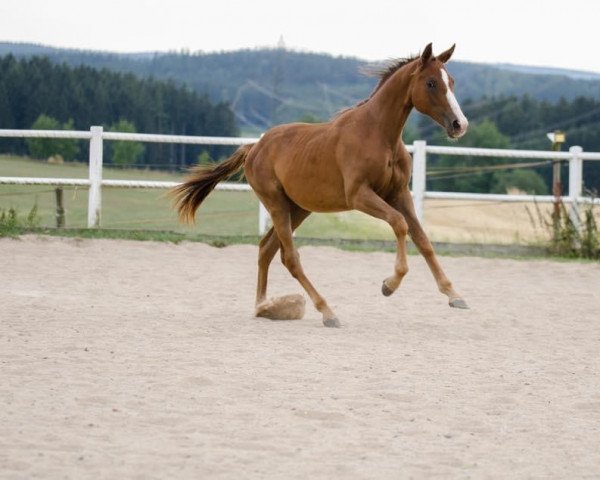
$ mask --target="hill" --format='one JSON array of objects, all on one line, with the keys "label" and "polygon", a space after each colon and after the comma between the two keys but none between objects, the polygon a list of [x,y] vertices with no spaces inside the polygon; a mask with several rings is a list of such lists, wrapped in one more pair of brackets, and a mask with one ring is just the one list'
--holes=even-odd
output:
[{"label": "hill", "polygon": [[[79,109],[85,113],[86,97],[93,106],[86,110],[94,115],[76,115],[65,99],[82,90],[78,82],[112,74],[127,82],[140,110],[145,110],[144,123],[132,119],[141,131],[217,135],[213,128],[221,120],[228,126],[221,133],[236,131],[232,111],[244,135],[258,135],[273,124],[300,120],[309,121],[328,119],[338,111],[368,96],[376,80],[359,72],[369,64],[361,59],[275,49],[267,49],[214,53],[162,53],[148,52],[124,54],[59,49],[37,45],[0,43],[0,55],[9,54],[33,65],[43,65],[42,71],[51,72],[55,69],[72,69],[55,77],[55,84],[64,86],[49,92],[46,87],[48,74],[23,76],[10,87],[1,88],[4,80],[0,74],[0,125],[9,125],[3,118],[7,110],[1,106],[3,97],[29,113],[30,120],[13,128],[28,128],[38,113],[48,113],[66,122],[72,114],[76,127],[88,128],[91,118],[99,118],[95,123],[109,125],[122,115],[114,113],[128,102],[119,101],[119,95],[106,92],[103,98],[93,86],[83,89],[87,96],[77,95]],[[449,69],[457,81],[457,94],[471,123],[470,133],[461,140],[461,145],[481,147],[549,149],[546,132],[561,128],[568,135],[564,148],[578,144],[588,151],[600,151],[600,81],[594,73],[510,65],[491,65],[450,61]],[[434,184],[435,188],[456,191],[487,191],[505,188],[507,182],[515,183],[516,174],[509,177],[489,172],[480,176],[481,183],[474,175]],[[162,146],[148,146],[141,163],[157,167],[166,160],[168,169],[197,161],[198,149],[165,150]],[[421,138],[431,143],[443,142],[439,129],[428,119],[413,115],[405,132],[405,141]],[[171,101],[167,95],[150,95],[139,105],[136,82],[165,83],[178,92]],[[584,174],[586,188],[600,190],[600,162],[585,162]],[[535,180],[537,194],[549,191],[551,169],[538,167]],[[191,114],[208,101],[216,104],[214,113],[183,122],[181,107]],[[511,186],[529,191],[532,187],[522,180]],[[473,159],[449,159],[456,169],[462,160],[475,165]],[[197,95],[195,107],[185,100],[188,95]],[[210,153],[213,158],[221,156],[224,152],[215,148]],[[36,97],[42,101],[24,108],[25,103]],[[441,160],[432,156],[429,163],[433,167]],[[61,107],[61,115],[47,111]],[[93,81],[94,85],[107,86],[107,82]],[[14,94],[23,89],[20,101]],[[62,79],[72,79],[70,88]],[[155,105],[164,112],[152,112]],[[7,151],[25,152],[14,148]],[[117,104],[107,109],[111,101]]]},{"label": "hill", "polygon": [[[368,64],[362,59],[276,49],[243,50],[234,52],[204,53],[172,52],[168,53],[148,52],[125,54],[61,49],[38,45],[0,42],[0,55],[11,54],[17,57],[46,56],[54,63],[64,63],[74,66],[84,65],[158,79],[171,80],[185,85],[202,94],[207,94],[212,101],[230,103],[240,125],[245,130],[258,132],[273,124],[305,118],[326,119],[342,108],[354,104],[369,94],[376,82],[359,71]],[[556,102],[561,98],[571,100],[580,97],[600,99],[600,75],[588,72],[509,65],[495,65],[459,62],[450,62],[449,67],[457,82],[459,100],[476,100],[484,97],[521,96],[525,95],[538,100]],[[411,53],[399,50],[399,56]]]}]

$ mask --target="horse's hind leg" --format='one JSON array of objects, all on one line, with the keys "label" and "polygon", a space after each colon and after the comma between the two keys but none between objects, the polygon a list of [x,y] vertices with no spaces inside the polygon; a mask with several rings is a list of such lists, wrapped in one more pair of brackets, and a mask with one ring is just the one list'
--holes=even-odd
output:
[{"label": "horse's hind leg", "polygon": [[[268,271],[271,262],[280,247],[279,238],[272,227],[262,239],[259,244],[257,289],[256,300],[257,316],[259,316],[259,306],[267,300],[267,293]],[[292,230],[295,230],[311,213],[293,204],[290,207],[290,213]]]},{"label": "horse's hind leg", "polygon": [[301,265],[298,253],[294,245],[292,234],[293,233],[292,208],[289,201],[283,192],[278,191],[276,192],[270,192],[270,195],[258,194],[271,215],[274,230],[279,240],[280,246],[282,250],[282,259],[284,264],[290,273],[303,287],[311,299],[315,307],[323,316],[323,324],[328,327],[341,327],[340,323],[334,313],[330,308],[325,300],[317,291],[306,276]]},{"label": "horse's hind leg", "polygon": [[274,231],[273,227],[271,227],[265,236],[261,240],[259,244],[258,265],[258,272],[257,287],[256,300],[257,316],[259,305],[266,301],[266,297],[268,276],[268,270],[272,260],[279,248],[279,241]]}]

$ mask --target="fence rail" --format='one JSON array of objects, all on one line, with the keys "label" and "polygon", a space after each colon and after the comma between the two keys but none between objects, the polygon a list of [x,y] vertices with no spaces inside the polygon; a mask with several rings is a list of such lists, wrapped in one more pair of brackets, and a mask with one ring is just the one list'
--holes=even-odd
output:
[{"label": "fence rail", "polygon": [[[89,188],[88,201],[88,228],[100,227],[101,201],[101,187],[126,188],[153,188],[164,189],[176,186],[177,182],[115,180],[102,179],[103,157],[103,141],[128,141],[206,145],[241,145],[257,142],[259,138],[241,137],[221,137],[187,136],[110,132],[104,132],[102,127],[92,126],[89,131],[21,130],[0,130],[0,137],[25,138],[53,138],[90,140],[89,159],[89,174],[88,179],[0,177],[0,184],[79,186]],[[424,199],[476,200],[502,202],[555,202],[555,196],[514,195],[508,194],[488,194],[426,191],[426,154],[453,155],[531,159],[540,159],[556,161],[569,161],[569,195],[561,197],[562,201],[571,205],[571,215],[576,225],[578,221],[577,204],[593,201],[600,203],[582,195],[582,161],[600,161],[600,152],[584,152],[580,146],[572,146],[568,152],[492,149],[457,147],[431,146],[420,140],[406,147],[413,156],[412,193],[418,218],[423,221],[423,205]],[[265,233],[268,223],[268,213],[259,201],[258,229],[260,234]],[[220,190],[241,191],[251,191],[250,185],[223,182],[215,187]]]}]

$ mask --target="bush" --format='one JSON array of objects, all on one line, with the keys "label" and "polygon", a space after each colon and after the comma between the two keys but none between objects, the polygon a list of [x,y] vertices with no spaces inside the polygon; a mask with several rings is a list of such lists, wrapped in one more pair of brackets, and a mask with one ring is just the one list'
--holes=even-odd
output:
[{"label": "bush", "polygon": [[535,195],[544,195],[548,193],[548,189],[544,180],[541,175],[532,170],[526,169],[519,169],[507,172],[494,172],[494,184],[492,188],[492,193],[506,193],[511,189],[515,188],[528,194]]},{"label": "bush", "polygon": [[[144,151],[144,147],[141,143],[132,141],[115,141],[111,146],[111,159],[113,164],[124,166],[136,164]],[[134,124],[125,120],[118,120],[120,121],[111,126],[110,131],[114,132],[129,133],[136,133],[136,129]]]},{"label": "bush", "polygon": [[580,248],[581,254],[584,258],[600,258],[600,244],[597,225],[594,214],[594,205],[590,204],[584,211],[584,220],[582,224],[582,234],[580,240],[581,244]]},{"label": "bush", "polygon": [[[75,159],[79,152],[79,144],[78,140],[66,139],[38,138],[27,138],[26,143],[31,156],[38,159],[46,159],[58,155],[66,160],[71,161]],[[61,125],[59,121],[42,113],[36,120],[31,127],[34,130],[73,130],[73,119]]]},{"label": "bush", "polygon": [[36,202],[30,211],[24,219],[21,219],[17,211],[12,207],[7,210],[3,209],[0,209],[0,237],[18,235],[24,229],[29,229],[37,227],[40,222],[40,218],[38,215],[38,207]]},{"label": "bush", "polygon": [[[536,202],[536,209],[539,224],[549,232],[550,238],[548,248],[549,254],[557,256],[575,258],[600,259],[600,241],[598,233],[598,228],[595,217],[595,206],[593,202],[583,207],[583,215],[577,215],[577,221],[579,228],[573,221],[564,203],[560,201],[558,210],[554,211],[549,217],[545,217]],[[532,224],[537,225],[530,213]],[[596,199],[594,194],[591,199]]]}]

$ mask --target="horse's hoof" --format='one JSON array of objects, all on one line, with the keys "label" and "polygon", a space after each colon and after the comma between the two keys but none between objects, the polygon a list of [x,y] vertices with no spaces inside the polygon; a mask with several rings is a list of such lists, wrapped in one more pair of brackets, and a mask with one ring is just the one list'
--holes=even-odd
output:
[{"label": "horse's hoof", "polygon": [[449,303],[450,307],[462,309],[469,309],[469,307],[465,301],[461,298],[457,298],[455,299],[450,301]]},{"label": "horse's hoof", "polygon": [[336,317],[324,320],[323,321],[324,326],[330,328],[339,328],[341,327],[341,323],[340,322]]},{"label": "horse's hoof", "polygon": [[382,283],[382,287],[381,290],[383,295],[387,297],[391,295],[394,291],[395,290],[390,289],[385,282]]}]

